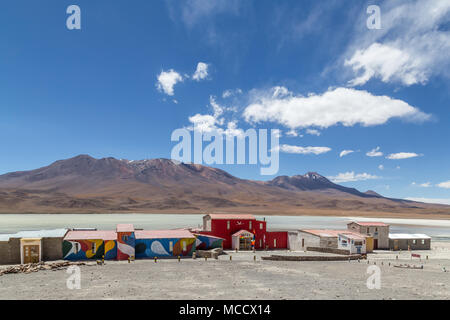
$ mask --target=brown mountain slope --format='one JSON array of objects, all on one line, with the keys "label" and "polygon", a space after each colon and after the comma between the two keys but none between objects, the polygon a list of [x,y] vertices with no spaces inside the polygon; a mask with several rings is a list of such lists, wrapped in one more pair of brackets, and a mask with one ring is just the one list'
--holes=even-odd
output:
[{"label": "brown mountain slope", "polygon": [[159,159],[133,161],[111,158],[95,159],[87,155],[81,155],[70,159],[57,161],[50,165],[36,170],[8,173],[0,176],[0,212],[7,213],[21,212],[58,213],[72,212],[77,213],[137,212],[200,213],[208,211],[223,212],[249,212],[265,214],[293,215],[298,214],[404,216],[443,217],[450,216],[450,206],[424,204],[410,201],[385,198],[373,192],[362,193],[355,189],[337,185],[317,173],[309,173],[292,177],[282,176],[266,182],[246,180],[235,177],[222,170],[200,165],[179,163],[171,160]]}]

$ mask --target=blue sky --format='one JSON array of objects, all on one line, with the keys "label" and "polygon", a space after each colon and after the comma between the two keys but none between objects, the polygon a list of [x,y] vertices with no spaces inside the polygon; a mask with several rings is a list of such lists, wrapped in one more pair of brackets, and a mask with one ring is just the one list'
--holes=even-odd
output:
[{"label": "blue sky", "polygon": [[[450,4],[446,1],[376,1],[380,8],[381,29],[368,29],[366,22],[370,15],[366,11],[371,1],[240,1],[236,0],[140,1],[29,1],[17,0],[4,3],[0,14],[0,132],[1,142],[0,173],[32,169],[79,154],[130,159],[169,158],[174,143],[169,140],[173,129],[193,127],[198,119],[205,125],[225,131],[230,125],[237,131],[252,128],[281,129],[280,169],[277,175],[292,175],[315,171],[347,186],[352,186],[364,191],[370,189],[390,197],[435,199],[450,203],[450,104],[449,88],[450,64]],[[270,180],[272,176],[261,176],[258,165],[217,165],[237,177]],[[81,30],[67,30],[67,6],[77,4],[81,10]],[[354,151],[341,156],[343,150]]]}]

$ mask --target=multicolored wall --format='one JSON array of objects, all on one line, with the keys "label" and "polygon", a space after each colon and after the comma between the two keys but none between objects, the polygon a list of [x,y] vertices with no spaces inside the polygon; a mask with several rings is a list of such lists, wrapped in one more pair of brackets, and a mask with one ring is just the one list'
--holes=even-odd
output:
[{"label": "multicolored wall", "polygon": [[117,259],[120,260],[126,260],[131,257],[135,256],[135,241],[136,241],[134,232],[118,232],[117,235]]},{"label": "multicolored wall", "polygon": [[222,248],[224,239],[216,237],[208,236],[209,235],[196,234],[197,239],[196,244],[196,249],[201,250],[208,250],[218,248]]},{"label": "multicolored wall", "polygon": [[63,248],[63,258],[66,260],[76,260],[97,259],[101,259],[105,252],[104,241],[102,240],[64,240],[62,248]]},{"label": "multicolored wall", "polygon": [[135,239],[135,250],[136,258],[152,258],[156,257],[187,256],[191,256],[195,250],[195,246],[196,238],[165,238],[161,239]]}]

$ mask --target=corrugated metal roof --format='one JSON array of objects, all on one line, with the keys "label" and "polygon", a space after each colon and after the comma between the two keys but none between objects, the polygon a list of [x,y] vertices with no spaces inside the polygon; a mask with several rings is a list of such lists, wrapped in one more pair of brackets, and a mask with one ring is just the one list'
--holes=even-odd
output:
[{"label": "corrugated metal roof", "polygon": [[117,232],[134,232],[135,230],[133,224],[117,224],[116,229]]},{"label": "corrugated metal roof", "polygon": [[391,239],[431,239],[431,237],[425,234],[402,234],[404,233],[392,234],[390,232],[389,237]]},{"label": "corrugated metal roof", "polygon": [[212,219],[227,219],[231,220],[235,219],[240,220],[256,220],[256,219],[253,215],[249,214],[208,214],[211,218]]},{"label": "corrugated metal roof", "polygon": [[65,236],[68,230],[69,229],[53,229],[49,230],[41,230],[25,231],[21,231],[17,233],[13,234],[0,234],[0,241],[9,241],[10,238],[61,238]]},{"label": "corrugated metal roof", "polygon": [[117,238],[117,234],[115,231],[111,230],[94,230],[96,231],[88,230],[83,230],[81,231],[69,231],[64,239],[67,240],[95,240],[99,239],[104,240],[116,240]]},{"label": "corrugated metal roof", "polygon": [[176,229],[172,230],[137,230],[135,231],[135,235],[136,239],[151,239],[172,238],[195,238],[195,237],[192,233],[187,230],[183,229]]}]

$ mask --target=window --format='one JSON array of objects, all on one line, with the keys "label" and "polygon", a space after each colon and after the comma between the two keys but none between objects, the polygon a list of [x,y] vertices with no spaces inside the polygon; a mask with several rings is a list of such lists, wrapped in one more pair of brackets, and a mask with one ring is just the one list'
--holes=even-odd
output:
[{"label": "window", "polygon": [[260,223],[260,228],[262,231],[263,227],[263,223]]},{"label": "window", "polygon": [[229,231],[230,227],[230,221],[227,221],[227,228]]},{"label": "window", "polygon": [[262,239],[260,239],[259,244],[260,248],[262,248]]},{"label": "window", "polygon": [[377,226],[375,229],[375,232],[379,231],[378,230]]},{"label": "window", "polygon": [[128,243],[128,235],[123,235],[122,237],[122,241],[126,243],[127,241]]},{"label": "window", "polygon": [[77,241],[75,244],[75,254],[78,254],[80,245]]},{"label": "window", "polygon": [[252,227],[252,221],[249,221],[249,228],[251,231]]},{"label": "window", "polygon": [[184,251],[188,250],[186,248],[186,242],[184,241],[182,241],[183,251]]},{"label": "window", "polygon": [[169,251],[172,252],[173,250],[173,241],[170,241],[169,244]]},{"label": "window", "polygon": [[96,244],[94,241],[91,246],[92,253],[95,254],[96,252]]},{"label": "window", "polygon": [[417,240],[415,238],[413,241],[413,244],[416,244],[417,242]]},{"label": "window", "polygon": [[421,241],[422,246],[423,245],[425,244],[425,240],[423,238]]},{"label": "window", "polygon": [[369,229],[368,227],[366,233],[369,233]]},{"label": "window", "polygon": [[274,240],[274,248],[278,247],[277,246],[277,242],[275,238]]}]

